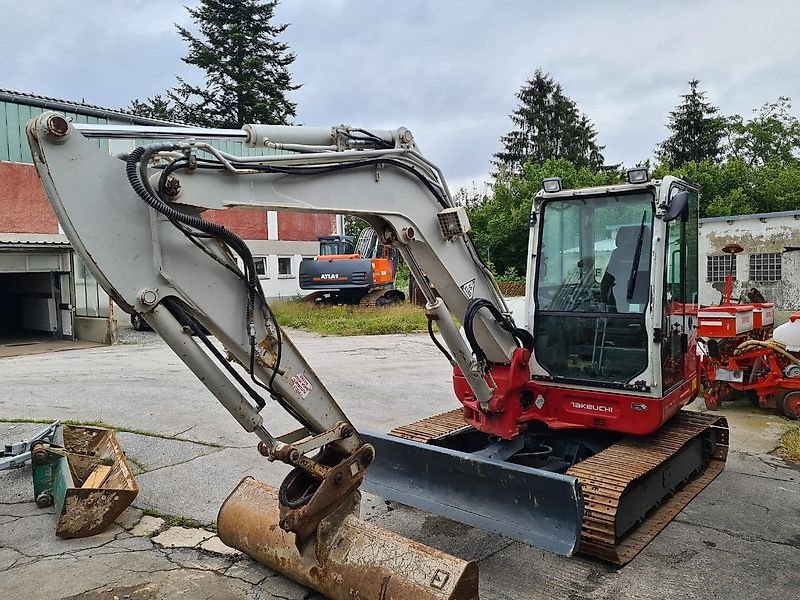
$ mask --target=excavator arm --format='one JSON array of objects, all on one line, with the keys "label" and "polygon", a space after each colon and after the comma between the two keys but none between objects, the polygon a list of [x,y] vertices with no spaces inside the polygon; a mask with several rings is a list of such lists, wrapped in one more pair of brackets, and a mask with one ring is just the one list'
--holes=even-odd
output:
[{"label": "excavator arm", "polygon": [[[297,552],[308,558],[308,548],[316,543],[316,561],[320,561],[319,536],[352,500],[375,455],[275,319],[258,281],[252,256],[244,242],[235,234],[203,217],[204,211],[236,208],[340,213],[360,216],[376,229],[383,242],[396,245],[426,297],[428,318],[437,323],[446,348],[437,344],[466,379],[481,407],[488,410],[497,389],[489,373],[491,365],[511,365],[517,353],[530,350],[530,334],[515,327],[494,280],[479,258],[469,236],[469,224],[463,208],[455,206],[439,169],[420,154],[408,130],[370,131],[341,126],[329,129],[252,125],[238,131],[72,125],[62,115],[47,112],[28,123],[27,134],[45,191],[73,248],[111,297],[126,311],[140,313],[246,431],[257,434],[261,454],[292,466],[278,493],[281,529],[293,533]],[[276,403],[298,421],[300,428],[280,436],[271,431],[266,407]],[[95,144],[93,137],[145,139],[145,143],[125,155],[110,156]],[[208,143],[214,140],[234,140],[265,151],[261,156],[228,155]],[[293,577],[330,595],[334,592],[303,575]],[[430,584],[426,593],[464,584]],[[460,334],[454,315],[463,321],[466,337]],[[475,569],[462,568],[466,580]]]}]

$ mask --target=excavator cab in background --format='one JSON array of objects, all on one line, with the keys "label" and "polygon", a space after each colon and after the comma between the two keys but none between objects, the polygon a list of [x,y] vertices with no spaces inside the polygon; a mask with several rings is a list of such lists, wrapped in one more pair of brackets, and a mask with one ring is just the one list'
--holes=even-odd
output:
[{"label": "excavator cab in background", "polygon": [[358,240],[354,245],[353,236],[324,236],[318,238],[320,245],[319,255],[313,260],[303,261],[300,266],[299,277],[300,288],[314,292],[305,297],[305,301],[338,304],[358,305],[364,307],[386,306],[405,301],[405,293],[394,288],[398,255],[392,247],[379,244],[377,233],[372,227],[365,227],[359,234]]}]

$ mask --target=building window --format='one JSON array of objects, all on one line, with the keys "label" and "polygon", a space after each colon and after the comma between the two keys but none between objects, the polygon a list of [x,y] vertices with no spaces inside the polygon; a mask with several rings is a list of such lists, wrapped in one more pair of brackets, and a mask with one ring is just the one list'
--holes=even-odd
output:
[{"label": "building window", "polygon": [[98,283],[91,271],[87,268],[80,258],[76,254],[74,262],[74,275],[76,296],[75,315],[81,317],[103,317],[108,318],[110,315],[110,302],[109,297],[103,289]]},{"label": "building window", "polygon": [[278,257],[278,277],[288,278],[293,277],[292,266],[292,261],[291,257]]},{"label": "building window", "polygon": [[766,253],[762,254],[751,254],[749,258],[750,280],[763,282],[770,281],[779,281],[782,277],[782,255],[779,253]]},{"label": "building window", "polygon": [[[723,254],[725,255],[712,255],[707,257],[707,281],[712,282],[726,281],[731,264],[731,255]],[[736,280],[736,258],[734,254],[732,271],[733,279]]]},{"label": "building window", "polygon": [[257,274],[259,278],[268,278],[268,266],[267,257],[261,256],[254,257],[255,269]]}]

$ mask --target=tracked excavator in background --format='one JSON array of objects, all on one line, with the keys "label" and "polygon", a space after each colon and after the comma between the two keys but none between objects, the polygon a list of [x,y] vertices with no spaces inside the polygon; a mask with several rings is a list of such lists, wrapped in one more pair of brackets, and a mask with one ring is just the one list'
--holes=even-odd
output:
[{"label": "tracked excavator in background", "polygon": [[[579,551],[620,564],[627,562],[721,471],[726,458],[728,429],[724,418],[680,410],[699,392],[696,354],[697,274],[697,189],[673,177],[651,182],[643,170],[629,172],[629,184],[563,191],[558,180],[546,180],[531,210],[526,303],[521,314],[513,315],[473,245],[465,208],[455,205],[439,168],[422,155],[408,129],[378,131],[350,127],[316,128],[251,125],[235,130],[73,124],[49,111],[30,121],[26,131],[47,196],[76,252],[120,307],[145,319],[244,428],[257,436],[260,455],[292,467],[278,490],[246,477],[223,504],[217,522],[222,541],[331,598],[477,599],[477,566],[358,520],[359,488],[565,555]],[[235,233],[203,219],[203,210],[232,208],[343,213],[362,218],[403,256],[425,297],[430,336],[451,366],[458,409],[379,434],[358,432],[278,323],[264,297],[249,249]],[[235,140],[252,147],[294,152],[241,157],[217,150],[214,140]],[[125,156],[109,156],[93,141],[98,137],[146,140]],[[300,427],[280,436],[269,427],[270,412],[285,409]]]},{"label": "tracked excavator in background", "polygon": [[321,252],[312,260],[303,260],[299,270],[299,284],[301,289],[312,291],[303,301],[327,304],[346,304],[364,307],[381,307],[404,302],[405,294],[394,287],[397,267],[397,253],[391,246],[379,245],[377,232],[371,227],[364,227],[354,245],[352,236],[324,236],[319,238]]}]

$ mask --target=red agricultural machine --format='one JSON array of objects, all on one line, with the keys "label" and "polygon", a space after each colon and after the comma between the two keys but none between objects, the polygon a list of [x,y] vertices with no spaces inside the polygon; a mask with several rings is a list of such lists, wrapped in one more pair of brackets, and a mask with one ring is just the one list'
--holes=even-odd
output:
[{"label": "red agricultural machine", "polygon": [[712,410],[719,408],[722,402],[730,400],[739,392],[746,394],[751,401],[762,408],[777,409],[789,418],[800,419],[800,311],[791,315],[790,321],[774,329],[774,303],[764,301],[763,297],[755,288],[746,293],[750,302],[735,304],[731,300],[733,284],[732,272],[735,255],[743,250],[739,244],[730,244],[722,250],[731,256],[731,267],[728,272],[725,294],[720,305],[700,308],[698,312],[698,335],[702,342],[701,378],[704,390],[705,407]]}]

